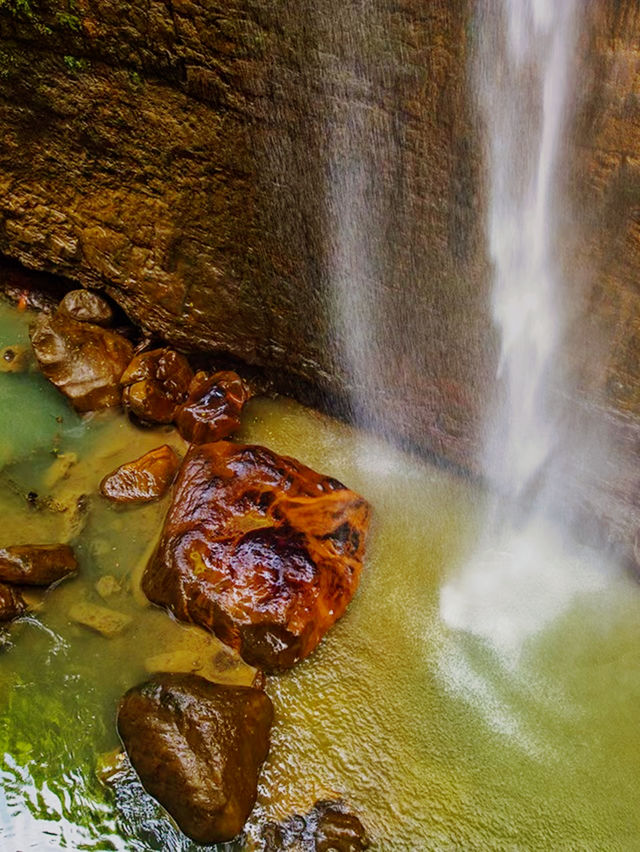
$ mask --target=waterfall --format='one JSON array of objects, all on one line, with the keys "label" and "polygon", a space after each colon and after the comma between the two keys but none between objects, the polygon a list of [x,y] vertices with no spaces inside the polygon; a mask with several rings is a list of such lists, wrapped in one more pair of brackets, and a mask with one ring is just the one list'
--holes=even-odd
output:
[{"label": "waterfall", "polygon": [[559,254],[559,227],[567,205],[562,192],[562,169],[578,23],[579,0],[482,0],[478,18],[478,61],[474,71],[478,107],[485,128],[488,199],[487,232],[489,254],[493,265],[492,316],[500,337],[500,355],[497,370],[498,402],[490,418],[484,458],[486,477],[495,486],[483,536],[472,559],[441,591],[441,610],[444,621],[451,627],[479,634],[499,650],[517,656],[525,641],[568,607],[577,594],[602,582],[597,566],[590,570],[588,559],[566,540],[561,529],[551,524],[547,516],[567,497],[559,494],[554,472],[571,436],[564,434],[563,381],[559,365],[564,329],[562,293],[565,287]]}]

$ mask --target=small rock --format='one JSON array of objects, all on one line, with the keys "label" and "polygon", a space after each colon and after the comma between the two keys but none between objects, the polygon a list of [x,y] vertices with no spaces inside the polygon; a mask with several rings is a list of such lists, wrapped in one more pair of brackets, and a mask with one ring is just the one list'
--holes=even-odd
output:
[{"label": "small rock", "polygon": [[77,321],[93,323],[100,326],[109,326],[113,320],[113,310],[107,301],[101,296],[94,292],[82,288],[68,292],[62,299],[58,307],[58,312]]},{"label": "small rock", "polygon": [[369,848],[365,830],[358,817],[349,811],[343,801],[318,801],[306,816],[295,815],[282,824],[268,823],[263,830],[264,852],[360,852]]},{"label": "small rock", "polygon": [[69,617],[74,621],[108,638],[112,638],[122,632],[132,621],[131,616],[109,608],[87,602],[73,604],[69,611]]},{"label": "small rock", "polygon": [[166,494],[174,479],[180,464],[180,459],[174,450],[167,444],[148,452],[139,458],[123,465],[103,479],[100,485],[100,490],[103,496],[116,503],[144,503],[159,499]]},{"label": "small rock", "polygon": [[143,422],[168,424],[173,421],[177,406],[186,399],[193,376],[193,372],[185,356],[168,348],[146,351],[134,357],[122,376],[121,381],[123,388],[123,403],[126,409]]},{"label": "small rock", "polygon": [[108,574],[100,577],[95,584],[95,588],[98,594],[104,599],[106,599],[120,593],[122,590],[122,584],[115,576]]},{"label": "small rock", "polygon": [[23,585],[48,586],[77,571],[78,565],[72,549],[69,545],[63,544],[53,545],[26,545],[12,546],[0,549],[0,581]]},{"label": "small rock", "polygon": [[279,455],[263,447],[221,442],[192,446],[181,468],[159,546],[145,569],[142,587],[151,602],[169,607],[176,617],[212,629],[221,640],[235,649],[250,664],[270,671],[289,667],[310,654],[333,623],[343,614],[359,583],[370,511],[367,501],[335,480],[317,473],[293,459]]},{"label": "small rock", "polygon": [[268,751],[273,712],[271,701],[265,693],[250,687],[231,687],[213,683],[194,675],[166,675],[158,676],[126,693],[120,703],[118,714],[118,730],[130,760],[146,790],[163,805],[185,834],[197,843],[208,844],[230,840],[241,832],[256,800],[258,775]]},{"label": "small rock", "polygon": [[0,622],[7,622],[21,615],[26,610],[26,605],[22,597],[18,591],[10,586],[0,583]]},{"label": "small rock", "polygon": [[189,395],[186,401],[176,412],[175,419],[178,430],[185,440],[195,443],[205,443],[219,440],[228,436],[240,427],[240,416],[243,406],[249,397],[249,391],[242,379],[236,373],[229,371],[222,371],[209,376],[203,372],[196,374],[189,390]]},{"label": "small rock", "polygon": [[79,322],[63,314],[58,313],[52,316],[41,313],[30,329],[31,343],[41,371],[70,401],[76,410],[80,412],[102,409],[120,404],[121,399],[120,378],[131,359],[133,350],[132,344],[122,336],[113,331],[88,322]]},{"label": "small rock", "polygon": [[15,373],[24,372],[29,368],[29,364],[31,360],[31,353],[26,347],[19,345],[13,345],[0,349],[0,372],[9,373]]}]

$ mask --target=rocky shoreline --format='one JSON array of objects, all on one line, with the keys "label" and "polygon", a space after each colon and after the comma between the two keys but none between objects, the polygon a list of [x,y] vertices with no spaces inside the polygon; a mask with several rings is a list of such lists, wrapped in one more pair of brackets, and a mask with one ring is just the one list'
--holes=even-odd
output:
[{"label": "rocky shoreline", "polygon": [[[151,602],[164,606],[179,619],[211,630],[250,664],[271,673],[291,667],[311,653],[334,622],[343,614],[358,587],[370,514],[368,502],[337,481],[264,447],[238,444],[229,440],[240,425],[243,405],[254,393],[234,371],[193,371],[186,356],[166,347],[153,349],[143,340],[138,346],[113,327],[113,309],[101,295],[88,291],[69,291],[54,309],[37,314],[30,328],[31,344],[39,369],[80,414],[122,406],[127,415],[147,430],[173,423],[189,448],[184,460],[166,443],[120,466],[95,485],[104,499],[119,505],[133,505],[160,499],[174,489],[160,542],[142,577],[142,589]],[[146,789],[169,811],[184,833],[200,844],[228,841],[240,834],[256,800],[259,770],[267,754],[273,710],[260,673],[251,688],[216,684],[202,677],[167,672],[129,691],[119,704],[118,729],[130,761]],[[18,589],[27,584],[51,585],[82,569],[68,544],[8,547],[0,551],[0,615],[7,623],[28,609]],[[77,621],[108,636],[124,627],[110,608],[78,604],[69,615]],[[364,831],[356,817],[347,818],[347,832],[334,848],[352,850],[367,848]],[[273,845],[276,834],[270,829],[268,849],[291,847]],[[309,839],[304,849],[330,848]]]}]

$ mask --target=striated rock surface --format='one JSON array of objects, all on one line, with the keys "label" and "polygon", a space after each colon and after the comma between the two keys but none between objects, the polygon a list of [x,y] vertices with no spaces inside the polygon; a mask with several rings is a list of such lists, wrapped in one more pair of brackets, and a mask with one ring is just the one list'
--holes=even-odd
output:
[{"label": "striated rock surface", "polygon": [[165,495],[173,482],[180,463],[177,453],[167,444],[150,451],[133,461],[124,464],[103,479],[100,485],[100,490],[103,496],[116,503],[144,503],[159,499]]},{"label": "striated rock surface", "polygon": [[79,322],[60,313],[51,316],[40,313],[30,329],[31,343],[41,371],[66,396],[77,411],[84,412],[119,405],[121,400],[120,379],[133,354],[133,348],[130,342],[116,332],[88,322]]},{"label": "striated rock surface", "polygon": [[0,582],[0,623],[6,622],[12,620],[22,614],[26,610],[26,605],[19,591],[6,584]]},{"label": "striated rock surface", "polygon": [[233,371],[221,371],[209,376],[205,373],[198,373],[192,381],[186,401],[176,411],[176,424],[183,438],[193,443],[204,443],[216,441],[229,436],[240,427],[240,417],[243,406],[249,397],[249,390],[241,378]]},{"label": "striated rock surface", "polygon": [[369,848],[369,844],[364,827],[356,815],[350,812],[343,801],[318,801],[307,815],[293,815],[289,820],[280,824],[268,823],[263,830],[264,852],[360,852]]},{"label": "striated rock surface", "polygon": [[53,545],[27,545],[11,546],[0,549],[0,581],[21,585],[48,586],[77,571],[78,564],[73,551],[69,545],[63,544]]},{"label": "striated rock surface", "polygon": [[123,388],[123,403],[126,409],[143,422],[168,424],[173,421],[178,407],[187,397],[193,377],[193,372],[185,356],[168,348],[162,348],[141,353],[132,360],[122,376],[121,381]]},{"label": "striated rock surface", "polygon": [[343,614],[358,585],[371,509],[365,500],[335,480],[317,473],[293,459],[281,456],[263,447],[220,442],[192,447],[183,464],[157,552],[148,565],[143,578],[143,590],[151,601],[170,608],[177,617],[212,629],[220,639],[240,652],[248,663],[270,670],[287,668],[310,654],[333,623]]},{"label": "striated rock surface", "polygon": [[168,811],[185,834],[198,843],[206,844],[231,840],[241,832],[256,800],[258,774],[269,749],[269,736],[273,715],[271,701],[265,693],[251,687],[231,687],[213,683],[194,675],[167,675],[158,676],[128,692],[121,701],[118,713],[118,729],[129,758],[143,785]]},{"label": "striated rock surface", "polygon": [[109,326],[113,320],[113,310],[107,301],[100,295],[91,291],[81,289],[71,291],[65,294],[58,307],[58,311],[62,314],[80,322],[88,322],[103,326]]}]

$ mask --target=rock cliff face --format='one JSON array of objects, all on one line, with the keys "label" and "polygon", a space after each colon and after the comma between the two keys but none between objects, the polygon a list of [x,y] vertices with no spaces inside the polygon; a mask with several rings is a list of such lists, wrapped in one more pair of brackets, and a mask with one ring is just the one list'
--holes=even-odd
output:
[{"label": "rock cliff face", "polygon": [[[24,263],[109,292],[136,322],[179,347],[223,351],[313,385],[332,396],[355,399],[356,414],[383,422],[390,433],[473,468],[489,380],[495,370],[495,341],[487,307],[489,273],[483,241],[482,135],[474,113],[468,76],[474,36],[474,0],[379,0],[349,4],[338,0],[132,0],[7,0],[0,8],[0,252]],[[586,67],[576,84],[579,105],[569,178],[576,208],[583,213],[581,238],[571,245],[567,262],[577,269],[571,367],[590,412],[620,425],[622,456],[635,449],[640,418],[640,138],[640,15],[633,0],[591,2],[580,47]],[[380,409],[371,412],[367,402],[381,388]],[[370,340],[366,356],[360,343],[364,323]],[[621,490],[629,495],[637,485],[627,477]]]}]

